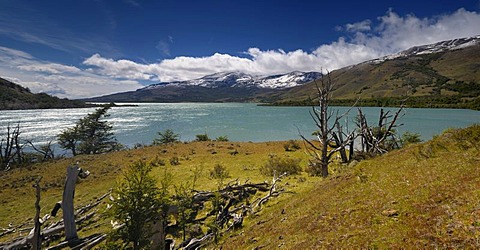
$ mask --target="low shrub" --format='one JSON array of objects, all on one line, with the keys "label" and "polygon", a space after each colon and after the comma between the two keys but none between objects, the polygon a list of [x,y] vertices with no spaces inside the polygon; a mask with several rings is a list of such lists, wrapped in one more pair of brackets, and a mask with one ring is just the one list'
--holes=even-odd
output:
[{"label": "low shrub", "polygon": [[169,160],[171,165],[173,166],[180,165],[180,162],[178,157],[176,156],[172,156],[174,157],[170,158],[170,160]]},{"label": "low shrub", "polygon": [[156,157],[150,161],[150,165],[154,167],[164,166],[166,165],[165,160],[164,160],[157,155],[158,156],[154,156]]},{"label": "low shrub", "polygon": [[214,140],[221,142],[228,142],[229,140],[227,136],[220,136],[218,137]]},{"label": "low shrub", "polygon": [[179,134],[175,134],[172,129],[166,129],[166,130],[162,132],[158,132],[158,134],[159,138],[155,138],[153,141],[153,145],[156,145],[174,143],[179,142],[179,138],[180,136]]},{"label": "low shrub", "polygon": [[301,148],[297,141],[293,140],[290,140],[284,144],[284,147],[285,151],[297,151],[295,150],[301,149]]},{"label": "low shrub", "polygon": [[228,170],[223,166],[219,164],[216,164],[212,170],[210,172],[210,177],[213,178],[218,179],[222,179],[229,178],[230,176]]},{"label": "low shrub", "polygon": [[300,174],[302,170],[302,169],[300,165],[301,160],[299,159],[287,158],[281,158],[277,156],[271,156],[267,163],[260,168],[260,172],[265,175],[274,176],[272,175],[277,174],[278,175],[286,172],[290,175]]},{"label": "low shrub", "polygon": [[211,141],[211,140],[207,134],[206,133],[204,134],[200,134],[196,135],[196,140],[194,141]]}]

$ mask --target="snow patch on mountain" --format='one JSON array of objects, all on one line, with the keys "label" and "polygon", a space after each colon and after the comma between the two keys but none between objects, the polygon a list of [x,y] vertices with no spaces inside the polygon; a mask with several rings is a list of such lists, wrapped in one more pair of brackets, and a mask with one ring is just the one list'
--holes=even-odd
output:
[{"label": "snow patch on mountain", "polygon": [[176,86],[180,87],[193,86],[199,86],[209,88],[234,87],[241,87],[245,88],[252,87],[272,89],[280,89],[289,88],[304,84],[320,78],[322,74],[318,72],[305,72],[295,71],[290,73],[271,76],[255,76],[240,72],[221,72],[205,76],[201,78],[187,81],[165,82],[149,85],[143,89],[150,89],[168,86]]},{"label": "snow patch on mountain", "polygon": [[479,44],[480,44],[480,35],[466,38],[461,38],[439,42],[438,43],[420,46],[413,47],[409,49],[390,55],[376,59],[365,62],[367,63],[379,63],[397,58],[412,56],[417,55],[422,55],[443,52],[445,51],[461,49]]}]

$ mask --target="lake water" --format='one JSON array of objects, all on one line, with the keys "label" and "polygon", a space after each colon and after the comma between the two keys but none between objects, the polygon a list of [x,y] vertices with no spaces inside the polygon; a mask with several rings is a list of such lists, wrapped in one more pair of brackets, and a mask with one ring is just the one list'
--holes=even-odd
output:
[{"label": "lake water", "polygon": [[[206,133],[212,138],[226,135],[232,141],[272,141],[294,139],[299,139],[299,131],[305,135],[309,135],[316,129],[313,121],[309,113],[312,107],[265,107],[254,104],[236,103],[178,103],[172,104],[144,103],[134,107],[115,107],[110,110],[109,121],[113,122],[114,132],[119,142],[128,146],[132,146],[137,143],[148,144],[157,136],[157,132],[172,129],[181,136],[181,141],[190,141],[195,139],[195,135]],[[9,111],[0,111],[0,135],[3,139],[8,125],[15,125],[20,122],[21,132],[21,138],[28,139],[36,143],[44,143],[55,138],[63,129],[73,126],[79,119],[95,110],[92,108],[78,109],[21,110]],[[398,129],[400,133],[407,131],[420,133],[423,140],[427,140],[449,128],[465,127],[480,122],[480,112],[471,110],[445,109],[406,109],[399,122],[405,124]],[[371,125],[377,123],[380,108],[372,107],[362,107]],[[350,129],[354,128],[353,121],[357,113],[357,109],[352,109],[347,117],[350,122]],[[337,108],[341,114],[345,112],[348,108],[341,107]],[[396,108],[389,108],[394,112]]]}]

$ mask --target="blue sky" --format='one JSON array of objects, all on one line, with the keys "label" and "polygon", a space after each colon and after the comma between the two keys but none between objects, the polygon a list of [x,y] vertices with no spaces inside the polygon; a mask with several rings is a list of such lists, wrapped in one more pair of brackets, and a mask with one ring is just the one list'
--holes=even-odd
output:
[{"label": "blue sky", "polygon": [[296,70],[309,71],[332,70],[401,51],[416,45],[427,44],[454,38],[480,35],[480,0],[434,1],[311,1],[259,0],[255,1],[201,0],[194,1],[168,0],[159,1],[125,0],[86,0],[70,1],[0,0],[0,76],[15,81],[37,92],[45,92],[62,97],[80,98],[136,89],[148,84],[164,81],[194,79],[208,74],[225,71],[239,71],[260,75],[284,73]]}]

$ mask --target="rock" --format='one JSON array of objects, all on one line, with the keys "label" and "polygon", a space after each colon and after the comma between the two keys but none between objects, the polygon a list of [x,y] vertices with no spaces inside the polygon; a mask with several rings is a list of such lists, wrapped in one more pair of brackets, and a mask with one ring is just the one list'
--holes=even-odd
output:
[{"label": "rock", "polygon": [[383,211],[382,210],[382,215],[389,217],[397,217],[399,214],[398,210],[392,209],[387,209]]}]

